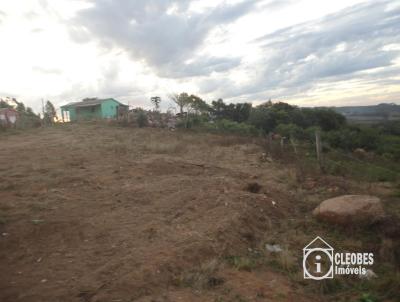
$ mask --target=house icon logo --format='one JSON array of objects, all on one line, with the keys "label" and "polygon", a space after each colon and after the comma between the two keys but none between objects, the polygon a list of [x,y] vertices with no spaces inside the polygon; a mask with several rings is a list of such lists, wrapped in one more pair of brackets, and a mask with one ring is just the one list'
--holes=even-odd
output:
[{"label": "house icon logo", "polygon": [[332,279],[333,277],[334,266],[333,257],[333,248],[324,240],[318,236],[307,245],[303,249],[303,265],[304,279],[322,280],[323,279]]}]

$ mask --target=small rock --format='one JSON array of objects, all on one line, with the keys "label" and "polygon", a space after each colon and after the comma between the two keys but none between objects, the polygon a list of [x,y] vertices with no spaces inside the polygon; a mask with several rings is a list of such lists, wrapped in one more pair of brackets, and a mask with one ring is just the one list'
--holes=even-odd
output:
[{"label": "small rock", "polygon": [[43,279],[42,278],[41,283],[43,283],[47,282],[47,279]]},{"label": "small rock", "polygon": [[367,153],[364,149],[360,148],[358,148],[354,150],[353,153],[357,158],[361,159],[365,159],[367,157]]},{"label": "small rock", "polygon": [[370,269],[367,269],[365,274],[363,274],[359,275],[360,280],[361,279],[365,279],[369,280],[375,278],[377,278],[378,277],[374,271]]},{"label": "small rock", "polygon": [[262,153],[259,159],[260,159],[261,162],[269,162],[271,163],[273,161],[272,158],[265,153]]},{"label": "small rock", "polygon": [[1,236],[5,236],[4,237],[9,235],[10,234],[5,232],[1,234],[3,235]]},{"label": "small rock", "polygon": [[281,245],[276,244],[272,245],[268,244],[265,245],[267,246],[265,246],[268,251],[274,253],[278,253],[283,251],[283,249],[279,246]]}]

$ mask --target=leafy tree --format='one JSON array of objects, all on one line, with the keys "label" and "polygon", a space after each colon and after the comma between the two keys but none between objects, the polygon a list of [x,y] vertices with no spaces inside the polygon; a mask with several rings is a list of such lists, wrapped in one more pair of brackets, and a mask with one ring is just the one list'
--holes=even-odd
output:
[{"label": "leafy tree", "polygon": [[175,104],[178,105],[179,109],[181,114],[183,114],[183,110],[189,103],[190,105],[191,100],[188,94],[184,92],[179,94],[174,94],[170,95],[170,97]]},{"label": "leafy tree", "polygon": [[35,114],[32,109],[31,107],[27,107],[26,110],[27,115],[32,116],[36,115]]},{"label": "leafy tree", "polygon": [[139,109],[138,112],[137,119],[137,123],[140,128],[147,126],[148,123],[148,119],[147,114],[143,111],[145,110]]},{"label": "leafy tree", "polygon": [[221,98],[216,101],[212,101],[210,110],[213,115],[218,119],[228,119],[237,122],[246,122],[249,118],[252,106],[250,103],[240,103],[232,104],[234,103],[226,104]]},{"label": "leafy tree", "polygon": [[248,121],[252,107],[252,104],[250,103],[238,103],[234,105],[233,117],[232,119],[237,122],[239,122],[239,123]]},{"label": "leafy tree", "polygon": [[249,121],[249,123],[257,128],[262,130],[267,133],[273,131],[273,130],[277,125],[276,121],[274,120],[272,116],[271,111],[268,107],[264,106],[258,106],[252,110],[250,114]]},{"label": "leafy tree", "polygon": [[216,118],[222,118],[226,117],[227,106],[222,99],[218,99],[217,101],[212,101],[211,108],[211,110],[213,114]]},{"label": "leafy tree", "polygon": [[54,106],[49,100],[46,102],[44,115],[43,119],[46,124],[50,124],[54,123],[57,119],[56,111]]},{"label": "leafy tree", "polygon": [[199,97],[195,95],[190,95],[189,100],[190,107],[198,114],[205,114],[209,112],[210,110],[210,106],[203,100]]},{"label": "leafy tree", "polygon": [[304,109],[303,112],[307,120],[311,122],[311,125],[317,125],[321,127],[324,131],[328,131],[335,130],[339,129],[346,124],[346,120],[344,116],[338,113],[331,109],[315,108],[317,109]]},{"label": "leafy tree", "polygon": [[275,128],[276,132],[288,138],[291,138],[302,139],[305,137],[305,133],[304,129],[292,123],[288,124],[280,124]]},{"label": "leafy tree", "polygon": [[[38,127],[41,125],[40,118],[38,115],[36,115],[30,107],[26,107],[23,102],[19,102],[14,98],[8,98],[4,99],[0,99],[0,108],[13,108],[15,107],[19,114],[19,116],[17,120],[17,127],[21,128],[25,128]],[[10,104],[10,103],[14,103],[15,104]]]},{"label": "leafy tree", "polygon": [[12,108],[12,106],[6,101],[2,99],[0,99],[0,108]]},{"label": "leafy tree", "polygon": [[25,106],[22,102],[18,102],[16,101],[17,106],[16,109],[17,111],[21,113],[26,112],[26,110]]}]

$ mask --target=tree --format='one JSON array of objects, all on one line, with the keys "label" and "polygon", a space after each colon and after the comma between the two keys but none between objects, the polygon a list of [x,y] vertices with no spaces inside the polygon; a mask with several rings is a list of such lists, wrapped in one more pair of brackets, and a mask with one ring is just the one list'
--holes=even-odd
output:
[{"label": "tree", "polygon": [[18,112],[22,113],[26,111],[25,106],[22,102],[18,102],[16,101],[17,106],[16,109]]},{"label": "tree", "polygon": [[8,97],[4,99],[0,99],[0,108],[14,108],[18,111],[19,115],[18,119],[17,120],[17,127],[21,128],[25,128],[38,127],[41,125],[41,121],[39,116],[35,114],[31,108],[30,107],[26,107],[23,102],[19,102],[14,98],[10,98]]},{"label": "tree", "polygon": [[162,97],[154,96],[156,97],[151,97],[151,101],[155,107],[155,111],[158,111],[160,106],[161,98]]},{"label": "tree", "polygon": [[32,109],[31,107],[27,107],[26,109],[26,113],[31,116],[34,116],[35,114]]},{"label": "tree", "polygon": [[346,120],[344,116],[338,113],[331,109],[319,108],[315,108],[317,109],[313,109],[306,111],[308,116],[307,119],[312,121],[312,125],[316,125],[321,127],[323,131],[328,131],[335,130],[339,129],[346,124]]},{"label": "tree", "polygon": [[238,103],[234,105],[234,106],[232,119],[238,123],[245,122],[249,119],[250,113],[252,108],[252,104],[250,103]]},{"label": "tree", "polygon": [[181,114],[183,114],[183,110],[189,103],[190,105],[190,100],[191,100],[188,94],[184,92],[179,94],[174,94],[170,95],[170,97],[175,104],[178,105],[179,109]]},{"label": "tree", "polygon": [[226,119],[241,123],[242,122],[246,122],[249,118],[252,106],[251,103],[240,103],[232,104],[234,103],[226,104],[221,98],[216,101],[212,101],[210,110],[214,116],[218,119]]},{"label": "tree", "polygon": [[147,126],[148,122],[148,118],[146,113],[143,109],[139,108],[137,116],[137,123],[140,128]]},{"label": "tree", "polygon": [[190,95],[189,100],[189,104],[186,105],[188,105],[198,114],[204,114],[209,112],[210,110],[210,106],[203,100],[199,97],[195,95]]},{"label": "tree", "polygon": [[43,116],[44,121],[46,124],[50,124],[54,123],[57,119],[56,111],[54,105],[48,100],[46,103],[45,107],[44,118]]},{"label": "tree", "polygon": [[252,109],[250,115],[249,119],[249,123],[259,129],[261,129],[267,133],[274,130],[278,123],[276,121],[269,107],[264,106],[260,105],[255,108]]},{"label": "tree", "polygon": [[12,108],[12,106],[6,101],[2,99],[0,99],[0,108]]}]

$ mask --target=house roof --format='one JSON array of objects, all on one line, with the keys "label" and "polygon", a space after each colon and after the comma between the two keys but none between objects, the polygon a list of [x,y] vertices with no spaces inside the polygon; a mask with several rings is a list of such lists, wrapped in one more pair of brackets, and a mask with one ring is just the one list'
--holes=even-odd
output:
[{"label": "house roof", "polygon": [[87,98],[82,101],[78,102],[72,102],[65,105],[61,106],[61,108],[70,107],[90,107],[94,106],[99,105],[103,102],[107,100],[112,100],[120,104],[121,105],[126,106],[126,105],[112,98],[103,99],[93,98]]},{"label": "house roof", "polygon": [[320,246],[321,248],[325,247],[326,249],[333,250],[333,247],[330,245],[324,240],[319,236],[318,236],[313,240],[308,244],[308,245],[303,248],[303,250],[305,250],[310,249],[313,244],[319,241],[322,245],[324,245],[325,246]]}]

